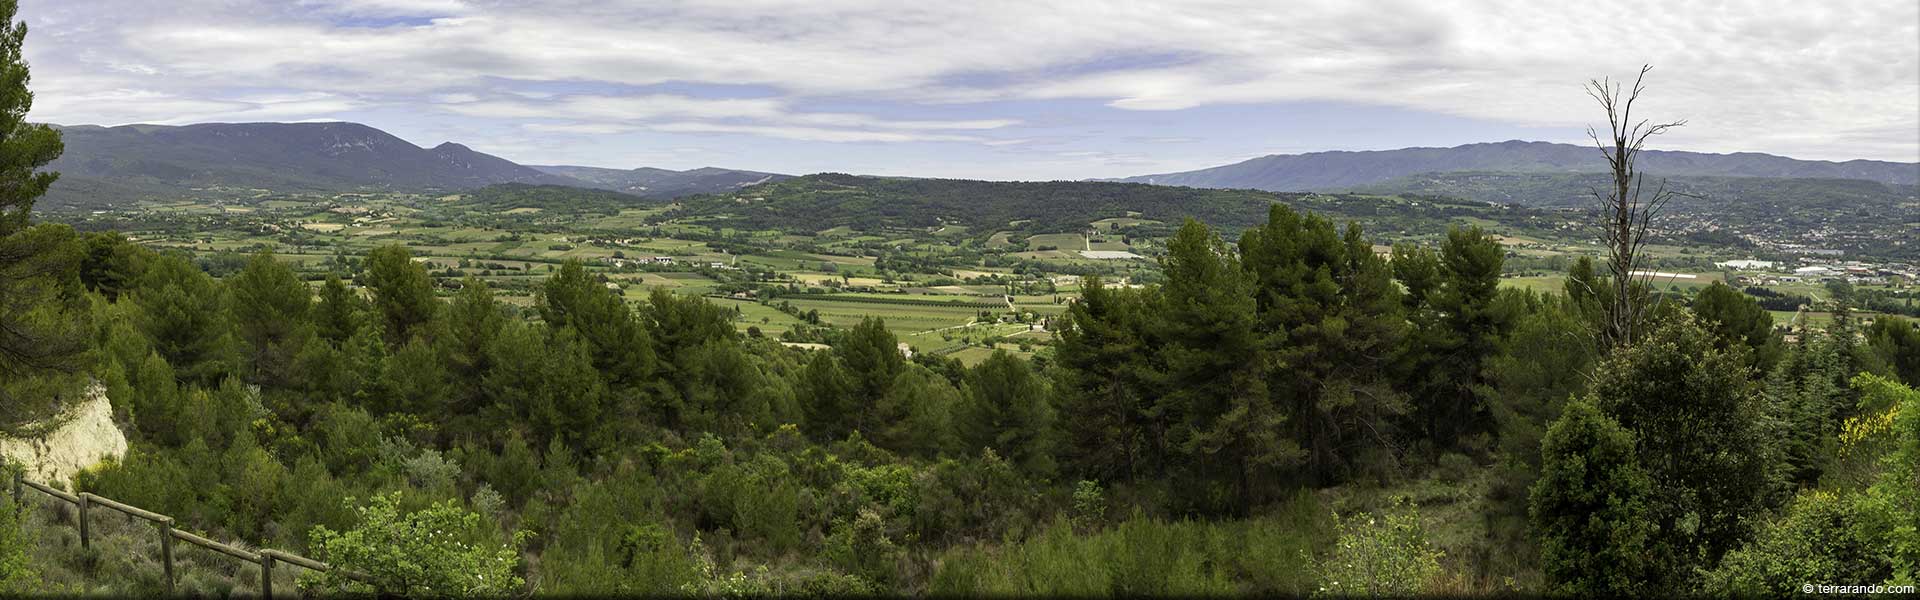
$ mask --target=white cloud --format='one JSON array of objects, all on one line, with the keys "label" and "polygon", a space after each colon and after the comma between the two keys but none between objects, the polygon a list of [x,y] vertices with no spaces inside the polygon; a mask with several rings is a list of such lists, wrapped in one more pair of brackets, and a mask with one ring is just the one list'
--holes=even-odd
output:
[{"label": "white cloud", "polygon": [[[1904,0],[1816,3],[1788,0],[1688,3],[1653,0],[1545,4],[1523,0],[1346,1],[1203,0],[1196,2],[1022,1],[900,3],[880,0],[554,0],[342,0],[247,4],[224,0],[75,0],[22,7],[35,29],[27,48],[41,82],[82,78],[102,85],[41,87],[35,118],[72,122],[197,115],[226,106],[225,89],[255,86],[332,94],[363,106],[408,106],[426,101],[471,118],[568,120],[580,132],[666,123],[789,139],[858,138],[862,140],[976,137],[941,131],[1000,130],[1023,136],[1025,123],[992,115],[947,119],[883,118],[854,111],[797,111],[806,99],[851,99],[916,107],[952,102],[940,114],[962,114],[970,102],[1089,99],[1126,111],[1172,111],[1223,104],[1324,101],[1390,106],[1525,126],[1576,127],[1595,117],[1578,84],[1597,74],[1630,75],[1643,61],[1655,64],[1647,113],[1693,120],[1665,141],[1668,147],[1767,151],[1802,157],[1920,159],[1920,3]],[[634,86],[711,84],[768,90],[770,97],[728,100],[634,90]],[[317,111],[350,106],[336,101],[274,108]],[[153,93],[155,104],[131,108],[129,89]]]},{"label": "white cloud", "polygon": [[786,100],[771,98],[743,99],[690,97],[665,93],[629,96],[584,95],[563,97],[546,103],[507,99],[442,105],[443,110],[475,118],[562,120],[566,123],[532,123],[525,126],[530,131],[585,134],[614,134],[646,129],[672,132],[743,133],[798,140],[861,142],[890,141],[977,141],[977,137],[940,134],[902,133],[915,132],[999,129],[1019,123],[1010,119],[932,120],[889,120],[859,114],[793,111]]}]

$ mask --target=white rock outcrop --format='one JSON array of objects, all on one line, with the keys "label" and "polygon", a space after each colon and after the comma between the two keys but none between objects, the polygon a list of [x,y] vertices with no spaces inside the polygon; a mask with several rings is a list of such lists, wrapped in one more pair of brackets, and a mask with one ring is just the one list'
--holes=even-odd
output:
[{"label": "white rock outcrop", "polygon": [[13,438],[0,435],[0,457],[25,465],[28,479],[43,483],[59,482],[63,486],[70,487],[69,478],[79,471],[97,464],[108,457],[121,458],[127,453],[128,443],[122,431],[114,424],[112,406],[104,387],[96,384],[88,390],[85,400],[70,407],[65,414],[57,418],[58,427],[34,437]]}]

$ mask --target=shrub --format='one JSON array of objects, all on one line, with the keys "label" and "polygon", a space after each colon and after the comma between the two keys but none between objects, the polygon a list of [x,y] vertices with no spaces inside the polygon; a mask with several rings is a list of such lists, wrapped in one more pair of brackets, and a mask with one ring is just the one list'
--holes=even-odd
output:
[{"label": "shrub", "polygon": [[1073,496],[1073,504],[1071,518],[1076,528],[1083,531],[1096,528],[1104,523],[1107,507],[1104,491],[1096,481],[1082,480],[1077,483]]},{"label": "shrub", "polygon": [[1542,471],[1530,494],[1532,528],[1541,546],[1543,571],[1558,592],[1576,594],[1629,595],[1642,591],[1649,567],[1644,548],[1653,532],[1649,504],[1653,488],[1650,478],[1640,466],[1631,434],[1588,402],[1572,402],[1549,430],[1542,443]]},{"label": "shrub", "polygon": [[1331,554],[1317,564],[1320,581],[1317,593],[1338,596],[1408,596],[1431,590],[1441,572],[1439,560],[1442,554],[1430,544],[1416,509],[1403,501],[1396,501],[1394,514],[1380,515],[1361,513],[1349,519],[1335,518],[1338,539]]},{"label": "shrub", "polygon": [[840,523],[826,542],[825,555],[830,564],[845,572],[884,586],[891,584],[896,578],[903,552],[886,534],[884,521],[880,515],[869,509],[863,509],[852,521]]},{"label": "shrub", "polygon": [[363,572],[374,579],[373,589],[383,593],[407,595],[496,596],[520,592],[526,583],[515,572],[526,533],[517,531],[506,544],[473,543],[468,540],[487,537],[478,514],[465,510],[453,501],[441,502],[411,514],[400,513],[400,493],[372,497],[369,504],[357,509],[360,523],[346,532],[335,532],[324,526],[316,526],[310,536],[320,558],[337,567],[334,571],[303,574],[304,583],[331,592],[369,592],[365,585],[346,578],[342,570]]}]

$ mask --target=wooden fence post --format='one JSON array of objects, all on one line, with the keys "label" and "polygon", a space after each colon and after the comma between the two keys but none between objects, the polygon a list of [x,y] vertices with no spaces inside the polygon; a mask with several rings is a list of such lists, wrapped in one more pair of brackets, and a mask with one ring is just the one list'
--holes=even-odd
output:
[{"label": "wooden fence post", "polygon": [[171,517],[156,523],[161,537],[161,544],[163,571],[168,595],[174,595],[176,583],[174,570],[173,533],[173,520]]},{"label": "wooden fence post", "polygon": [[275,560],[272,551],[260,552],[260,561],[262,584],[262,599],[269,599],[273,596],[272,587],[272,581],[273,567]]},{"label": "wooden fence post", "polygon": [[81,545],[83,550],[90,549],[90,534],[89,513],[90,501],[87,495],[82,494],[77,497],[78,516],[77,519]]}]

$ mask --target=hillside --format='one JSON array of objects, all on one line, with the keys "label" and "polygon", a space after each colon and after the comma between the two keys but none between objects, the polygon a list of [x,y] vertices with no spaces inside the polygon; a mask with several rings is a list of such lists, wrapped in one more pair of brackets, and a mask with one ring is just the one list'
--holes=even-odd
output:
[{"label": "hillside", "polygon": [[[1703,176],[1679,176],[1668,181],[1670,187],[1686,195],[1675,198],[1676,207],[1730,203],[1742,207],[1778,210],[1798,208],[1853,209],[1873,207],[1889,208],[1916,198],[1916,186],[1855,179]],[[1611,177],[1603,173],[1534,173],[1463,171],[1444,173],[1419,173],[1350,188],[1364,193],[1440,195],[1493,203],[1555,208],[1584,207],[1592,202],[1590,190],[1606,188]]]},{"label": "hillside", "polygon": [[536,165],[531,167],[549,174],[567,177],[583,182],[577,184],[647,197],[668,199],[700,194],[726,193],[752,185],[789,179],[790,175],[707,167],[682,171],[645,167],[627,170],[592,167],[557,165]]},{"label": "hillside", "polygon": [[263,188],[278,191],[339,191],[361,189],[410,190],[455,190],[509,182],[569,185],[574,180],[548,174],[450,142],[425,149],[375,128],[353,123],[211,123],[182,126],[133,125],[114,127],[82,126],[61,128],[67,151],[48,168],[63,173],[51,196],[51,204],[93,205],[115,203],[128,196],[158,195],[198,188]]},{"label": "hillside", "polygon": [[1270,206],[1279,203],[1331,215],[1378,223],[1406,219],[1428,219],[1486,208],[1486,204],[1428,199],[1424,207],[1397,199],[1341,194],[1332,195],[1193,188],[1106,182],[1019,182],[875,177],[840,174],[816,174],[746,188],[734,194],[684,198],[682,207],[665,213],[664,218],[724,222],[724,227],[812,232],[841,227],[863,230],[886,227],[928,228],[956,224],[983,235],[1000,229],[1045,232],[1078,230],[1099,219],[1131,217],[1175,224],[1190,216],[1234,231],[1264,221]]},{"label": "hillside", "polygon": [[1080,227],[1094,220],[1136,214],[1144,218],[1175,221],[1189,214],[1227,223],[1249,222],[1273,203],[1294,195],[1242,190],[1209,190],[1117,183],[1083,182],[1000,182],[965,180],[872,177],[830,173],[811,175],[746,188],[730,195],[710,195],[685,199],[684,207],[668,214],[672,217],[721,217],[738,227],[814,231],[844,226],[862,230],[879,227],[932,227],[950,223],[985,229],[1005,228],[1022,220],[1034,230],[1058,230]]},{"label": "hillside", "polygon": [[[1606,166],[1598,151],[1592,147],[1541,142],[1510,141],[1464,145],[1448,148],[1410,148],[1382,151],[1340,151],[1285,155],[1270,155],[1228,165],[1192,171],[1129,177],[1115,181],[1181,186],[1282,191],[1343,190],[1417,174],[1459,172],[1570,173],[1603,172]],[[1841,162],[1807,161],[1757,153],[1719,154],[1649,150],[1641,155],[1641,170],[1655,176],[1690,176],[1855,179],[1898,185],[1920,184],[1920,164],[1861,160]]]},{"label": "hillside", "polygon": [[622,208],[655,204],[659,202],[634,195],[600,189],[558,185],[537,185],[517,183],[505,183],[492,185],[464,192],[456,205],[467,208],[502,212],[515,210],[536,209],[544,215],[614,214]]}]

